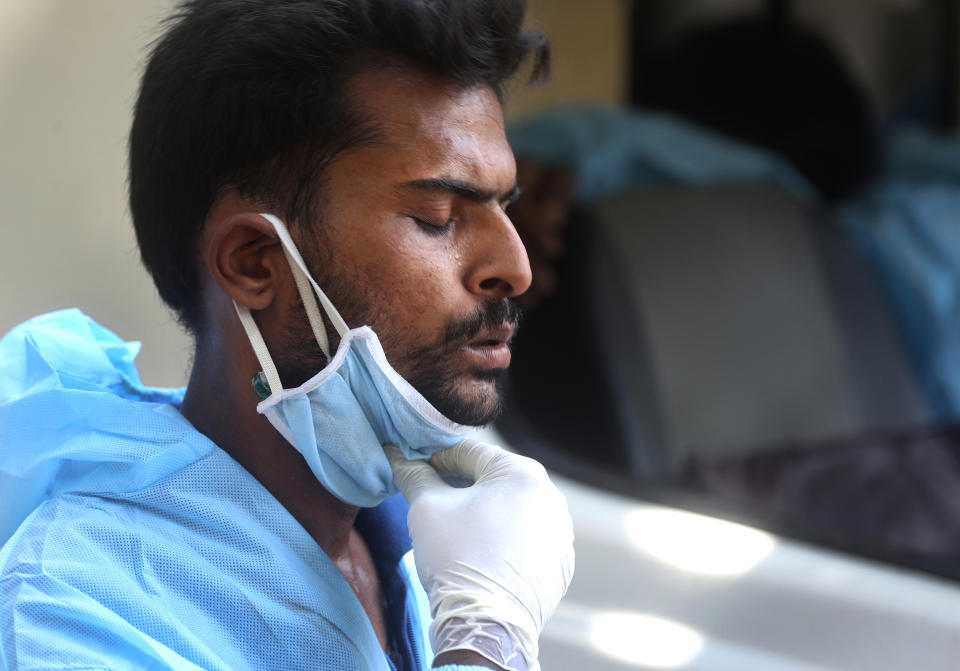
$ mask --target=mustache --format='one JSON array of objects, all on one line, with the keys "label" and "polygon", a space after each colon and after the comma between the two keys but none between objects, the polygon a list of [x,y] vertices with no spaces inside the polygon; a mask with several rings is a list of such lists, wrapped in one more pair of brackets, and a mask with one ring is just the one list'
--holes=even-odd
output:
[{"label": "mustache", "polygon": [[450,348],[473,340],[485,329],[495,329],[506,323],[515,329],[520,323],[523,311],[515,302],[509,299],[492,299],[480,306],[473,314],[449,324],[444,332],[443,343]]}]

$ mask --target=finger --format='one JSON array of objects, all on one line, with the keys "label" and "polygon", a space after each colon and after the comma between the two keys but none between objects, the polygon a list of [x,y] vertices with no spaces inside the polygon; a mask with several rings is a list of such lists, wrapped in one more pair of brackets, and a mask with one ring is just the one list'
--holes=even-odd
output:
[{"label": "finger", "polygon": [[386,445],[383,449],[391,465],[394,482],[408,503],[412,505],[415,499],[424,492],[439,487],[446,487],[439,475],[429,463],[423,460],[407,460],[399,449],[392,445]]},{"label": "finger", "polygon": [[448,449],[435,453],[430,460],[430,464],[438,473],[463,477],[476,481],[483,479],[483,475],[490,470],[491,464],[500,459],[503,454],[508,454],[502,448],[473,440],[467,439]]}]

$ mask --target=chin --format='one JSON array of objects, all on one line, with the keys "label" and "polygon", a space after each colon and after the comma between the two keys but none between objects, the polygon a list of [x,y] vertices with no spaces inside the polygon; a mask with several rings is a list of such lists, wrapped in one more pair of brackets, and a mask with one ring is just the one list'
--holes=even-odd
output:
[{"label": "chin", "polygon": [[448,418],[460,424],[471,426],[482,426],[493,422],[502,412],[502,400],[498,385],[499,376],[495,379],[485,379],[474,376],[470,380],[464,381],[448,394],[444,394],[434,402],[435,407]]}]

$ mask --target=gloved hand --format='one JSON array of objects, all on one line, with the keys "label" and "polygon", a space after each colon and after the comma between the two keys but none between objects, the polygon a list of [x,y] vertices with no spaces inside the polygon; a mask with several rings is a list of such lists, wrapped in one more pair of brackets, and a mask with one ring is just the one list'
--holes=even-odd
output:
[{"label": "gloved hand", "polygon": [[[574,571],[573,528],[565,500],[538,462],[483,443],[467,440],[424,461],[407,461],[395,447],[385,447],[393,468],[395,484],[409,503],[408,523],[418,574],[429,598],[433,621],[429,630],[435,655],[451,650],[472,650],[509,671],[537,671],[539,634],[568,587]],[[456,488],[444,483],[440,474],[459,476],[474,481],[470,487]]]}]

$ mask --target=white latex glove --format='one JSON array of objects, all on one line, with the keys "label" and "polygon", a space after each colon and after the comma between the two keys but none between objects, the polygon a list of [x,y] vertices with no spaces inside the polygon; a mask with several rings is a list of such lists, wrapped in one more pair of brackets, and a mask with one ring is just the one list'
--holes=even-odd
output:
[{"label": "white latex glove", "polygon": [[[430,631],[435,656],[450,650],[472,650],[509,671],[533,671],[538,669],[538,638],[543,627],[567,589],[574,570],[573,529],[565,498],[550,481],[544,468],[534,460],[507,452],[499,447],[468,440],[434,455],[429,462],[406,460],[395,447],[385,447],[393,468],[395,484],[409,503],[408,523],[418,574],[428,596],[433,620]],[[446,484],[439,474],[459,475],[475,482],[471,487],[456,488]]]}]

